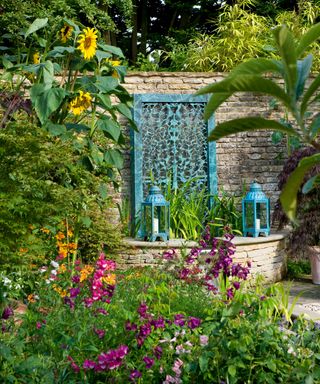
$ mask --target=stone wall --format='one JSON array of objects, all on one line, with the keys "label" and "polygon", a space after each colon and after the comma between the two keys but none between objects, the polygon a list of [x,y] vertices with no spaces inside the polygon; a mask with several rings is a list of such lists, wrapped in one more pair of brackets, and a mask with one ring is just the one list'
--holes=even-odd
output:
[{"label": "stone wall", "polygon": [[[277,176],[282,169],[283,159],[286,155],[285,147],[283,143],[276,145],[272,144],[270,131],[261,130],[257,132],[237,134],[217,141],[217,165],[218,185],[219,191],[223,190],[240,196],[244,188],[248,189],[250,182],[256,180],[261,184],[264,191],[271,199],[271,209],[279,194],[277,187]],[[191,94],[208,84],[222,80],[224,75],[217,73],[194,73],[138,72],[128,74],[125,80],[125,88],[131,93],[162,93]],[[248,95],[240,94],[231,98],[220,107],[215,114],[215,120],[216,124],[235,118],[243,117],[247,115],[257,115],[268,117],[273,114],[273,118],[280,118],[282,115],[280,111],[270,111],[269,105],[270,99],[260,95]],[[130,160],[129,153],[126,153],[125,168],[122,173],[123,183],[121,194],[130,198]]]},{"label": "stone wall", "polygon": [[[267,282],[274,282],[279,281],[285,276],[286,270],[287,253],[285,248],[286,237],[286,233],[279,233],[265,237],[251,238],[235,237],[233,241],[236,247],[236,252],[234,256],[234,261],[246,265],[249,260],[251,263],[251,277],[263,276]],[[147,242],[130,239],[125,239],[122,249],[117,252],[117,264],[120,269],[126,269],[130,267],[145,266],[158,266],[162,259],[161,257],[164,251],[171,249],[177,250],[178,254],[183,250],[187,254],[190,252],[191,248],[197,245],[195,242],[188,242],[176,239],[171,240],[167,242]]]}]

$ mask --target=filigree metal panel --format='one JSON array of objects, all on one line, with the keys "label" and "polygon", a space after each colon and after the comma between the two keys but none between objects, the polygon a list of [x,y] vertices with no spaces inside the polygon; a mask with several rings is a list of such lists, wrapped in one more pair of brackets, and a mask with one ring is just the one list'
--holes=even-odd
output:
[{"label": "filigree metal panel", "polygon": [[134,216],[138,213],[143,199],[146,195],[151,182],[150,175],[161,185],[165,185],[170,175],[173,188],[192,178],[197,177],[198,184],[207,185],[210,193],[216,192],[217,185],[215,159],[215,143],[208,143],[207,137],[214,125],[212,118],[206,123],[203,118],[204,107],[207,101],[206,97],[196,97],[189,95],[148,94],[134,95],[134,118],[140,132],[132,132],[132,165],[133,187],[133,198]]}]

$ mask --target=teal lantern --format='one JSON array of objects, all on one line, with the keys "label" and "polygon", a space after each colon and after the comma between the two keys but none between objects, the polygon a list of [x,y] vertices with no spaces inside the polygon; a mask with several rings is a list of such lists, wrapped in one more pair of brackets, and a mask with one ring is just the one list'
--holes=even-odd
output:
[{"label": "teal lantern", "polygon": [[250,186],[250,190],[242,201],[242,209],[243,231],[244,236],[248,236],[257,237],[261,234],[264,234],[266,236],[270,234],[270,201],[263,192],[261,187],[258,183],[254,181]]},{"label": "teal lantern", "polygon": [[156,241],[157,239],[161,239],[164,241],[169,241],[170,219],[170,203],[167,201],[165,199],[161,192],[160,188],[156,186],[152,186],[149,191],[148,195],[144,202],[142,202],[142,210],[141,235],[145,240],[150,241]]}]

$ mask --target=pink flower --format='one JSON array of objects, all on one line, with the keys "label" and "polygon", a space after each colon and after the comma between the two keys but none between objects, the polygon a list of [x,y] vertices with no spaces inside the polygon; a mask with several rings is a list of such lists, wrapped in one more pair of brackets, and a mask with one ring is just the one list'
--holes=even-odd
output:
[{"label": "pink flower", "polygon": [[204,335],[200,335],[200,345],[202,346],[206,346],[208,344],[209,338],[208,336]]}]

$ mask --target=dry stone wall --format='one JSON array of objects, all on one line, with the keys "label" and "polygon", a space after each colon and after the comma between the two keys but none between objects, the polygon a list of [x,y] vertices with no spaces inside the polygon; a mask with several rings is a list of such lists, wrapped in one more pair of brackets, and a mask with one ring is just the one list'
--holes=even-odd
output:
[{"label": "dry stone wall", "polygon": [[[261,184],[264,191],[271,199],[272,208],[279,194],[277,187],[277,177],[282,168],[283,160],[286,156],[285,143],[272,144],[270,131],[261,130],[257,132],[237,134],[218,141],[216,153],[217,163],[218,189],[240,196],[244,188],[248,188],[251,181],[256,180]],[[217,73],[186,73],[152,72],[137,72],[127,74],[124,86],[131,94],[140,93],[158,93],[193,94],[199,89],[209,84],[222,80],[225,74]],[[279,118],[283,116],[282,111],[271,110],[269,105],[270,99],[261,95],[254,95],[240,94],[233,97],[223,104],[215,113],[215,125],[228,120],[249,115],[257,115],[267,117]],[[123,183],[121,195],[130,198],[130,160],[129,151],[125,155],[125,167],[122,173]]]}]

